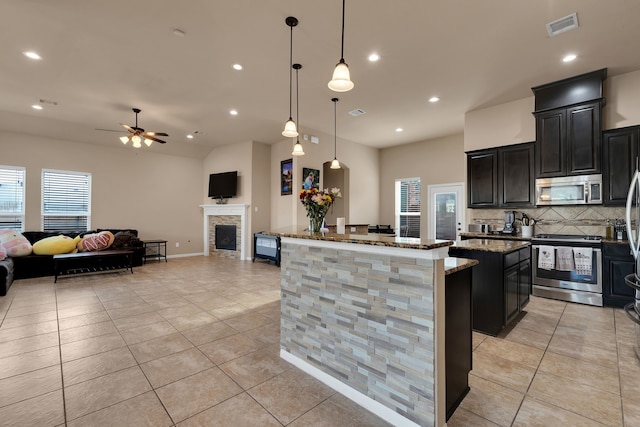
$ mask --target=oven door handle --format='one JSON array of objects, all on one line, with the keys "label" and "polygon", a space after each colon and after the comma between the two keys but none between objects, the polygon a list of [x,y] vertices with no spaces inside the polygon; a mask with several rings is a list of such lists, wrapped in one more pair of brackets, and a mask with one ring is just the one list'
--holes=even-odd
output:
[{"label": "oven door handle", "polygon": [[640,325],[640,317],[636,311],[635,308],[635,302],[631,302],[627,304],[626,304],[624,308],[624,310],[629,318],[634,322],[639,325]]}]

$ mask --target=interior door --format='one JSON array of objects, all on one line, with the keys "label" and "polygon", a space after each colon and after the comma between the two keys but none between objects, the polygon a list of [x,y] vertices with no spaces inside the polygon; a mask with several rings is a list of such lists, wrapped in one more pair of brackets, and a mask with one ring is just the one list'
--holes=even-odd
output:
[{"label": "interior door", "polygon": [[450,184],[428,185],[428,239],[456,240],[460,231],[461,233],[464,222],[464,208],[465,204],[463,199],[464,187],[464,183],[454,183]]}]

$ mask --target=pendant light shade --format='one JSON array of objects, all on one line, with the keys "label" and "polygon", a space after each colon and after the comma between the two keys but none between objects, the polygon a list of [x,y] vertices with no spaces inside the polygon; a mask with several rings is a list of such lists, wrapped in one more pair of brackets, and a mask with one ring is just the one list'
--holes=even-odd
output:
[{"label": "pendant light shade", "polygon": [[120,139],[122,143],[126,145],[129,141],[129,137],[127,136],[123,136],[118,139]]},{"label": "pendant light shade", "polygon": [[294,146],[292,153],[292,155],[297,156],[301,156],[305,154],[303,150],[303,148],[301,144],[298,140]]},{"label": "pendant light shade", "polygon": [[[296,119],[299,125],[299,76],[298,72],[302,67],[302,65],[297,63],[292,65],[292,68],[296,70]],[[292,155],[297,156],[301,156],[305,154],[302,145],[299,140],[299,132],[297,132],[296,137],[297,139],[292,152]]]},{"label": "pendant light shade", "polygon": [[293,64],[292,57],[293,35],[293,27],[298,25],[298,20],[294,17],[288,17],[285,19],[286,25],[290,27],[290,60],[289,64],[290,78],[290,113],[289,118],[285,124],[285,127],[282,133],[283,136],[288,137],[298,137],[298,132],[296,123],[292,117],[292,68]]},{"label": "pendant light shade", "polygon": [[336,66],[333,73],[332,80],[328,82],[328,86],[332,91],[339,92],[345,92],[353,89],[354,83],[351,81],[349,69],[344,59],[344,44],[345,10],[345,0],[343,0],[342,11],[341,56],[340,60]]},{"label": "pendant light shade", "polygon": [[344,61],[344,59],[342,59],[336,66],[334,70],[332,80],[328,83],[328,87],[332,90],[336,92],[345,92],[353,89],[354,85],[350,78],[350,74],[348,66]]},{"label": "pendant light shade", "polygon": [[331,163],[330,168],[333,169],[339,169],[341,168],[340,163],[337,159],[337,103],[339,99],[337,98],[332,98],[332,102],[334,103],[334,158]]}]

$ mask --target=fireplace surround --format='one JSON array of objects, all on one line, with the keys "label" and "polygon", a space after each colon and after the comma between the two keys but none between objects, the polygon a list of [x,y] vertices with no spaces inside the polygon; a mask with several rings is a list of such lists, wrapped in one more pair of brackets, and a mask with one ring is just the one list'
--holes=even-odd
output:
[{"label": "fireplace surround", "polygon": [[212,205],[203,205],[199,206],[203,209],[203,229],[204,255],[208,256],[213,252],[217,252],[224,253],[225,257],[231,252],[227,250],[223,251],[216,251],[215,246],[215,225],[236,225],[237,229],[236,252],[241,260],[250,260],[249,246],[248,211],[250,205],[246,204],[235,204],[219,205],[216,204]]}]

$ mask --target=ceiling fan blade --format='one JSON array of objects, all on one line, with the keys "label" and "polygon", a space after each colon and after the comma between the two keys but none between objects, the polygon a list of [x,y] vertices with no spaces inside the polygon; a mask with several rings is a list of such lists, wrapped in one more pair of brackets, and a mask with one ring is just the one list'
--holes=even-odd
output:
[{"label": "ceiling fan blade", "polygon": [[162,132],[145,132],[146,135],[157,136],[170,136],[166,133]]},{"label": "ceiling fan blade", "polygon": [[99,128],[95,128],[94,130],[99,131],[116,132],[121,133],[121,131],[120,130],[108,129]]},{"label": "ceiling fan blade", "polygon": [[130,132],[132,133],[136,133],[136,131],[131,127],[127,125],[123,124],[120,125],[122,126]]},{"label": "ceiling fan blade", "polygon": [[167,143],[166,142],[166,141],[161,140],[150,135],[148,134],[150,133],[145,133],[144,136],[144,138],[149,139],[156,142],[163,144]]}]

